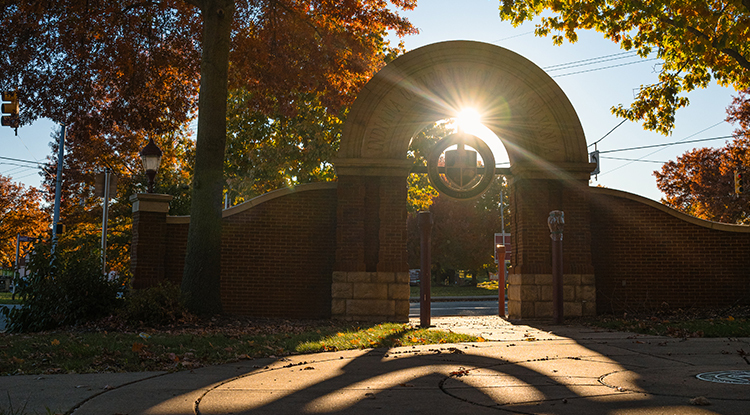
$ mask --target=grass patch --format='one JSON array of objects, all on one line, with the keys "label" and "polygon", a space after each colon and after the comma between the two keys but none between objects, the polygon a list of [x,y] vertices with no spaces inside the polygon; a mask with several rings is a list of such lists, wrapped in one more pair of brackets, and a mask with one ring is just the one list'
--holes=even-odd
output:
[{"label": "grass patch", "polygon": [[665,336],[681,338],[694,337],[718,338],[725,337],[750,337],[750,307],[739,307],[732,309],[715,311],[717,310],[686,311],[678,310],[667,314],[659,313],[650,316],[640,315],[628,315],[618,316],[606,315],[584,320],[584,324],[607,329],[644,334]]},{"label": "grass patch", "polygon": [[0,334],[0,375],[27,374],[124,372],[160,370],[174,371],[247,359],[339,350],[403,346],[421,344],[450,343],[480,341],[477,337],[436,330],[418,329],[408,324],[395,323],[367,325],[333,322],[302,323],[283,321],[263,325],[208,327],[142,332],[86,332],[64,331],[29,334]]},{"label": "grass patch", "polygon": [[[477,287],[471,286],[452,286],[432,285],[430,290],[432,298],[433,297],[460,296],[458,297],[467,296],[488,296],[492,295],[497,296],[498,294],[497,286],[495,284],[494,288],[486,288],[478,286]],[[420,287],[418,286],[410,286],[410,297],[419,297]]]},{"label": "grass patch", "polygon": [[19,297],[18,295],[14,301],[12,298],[12,293],[8,292],[0,292],[0,304],[21,304],[21,300],[20,302]]},{"label": "grass patch", "polygon": [[454,343],[480,340],[476,337],[450,332],[416,328],[407,324],[386,323],[355,331],[337,332],[337,333],[318,340],[306,342],[298,345],[296,351],[303,353],[308,353],[322,351],[328,351],[369,348],[386,348],[422,344],[431,344]]}]

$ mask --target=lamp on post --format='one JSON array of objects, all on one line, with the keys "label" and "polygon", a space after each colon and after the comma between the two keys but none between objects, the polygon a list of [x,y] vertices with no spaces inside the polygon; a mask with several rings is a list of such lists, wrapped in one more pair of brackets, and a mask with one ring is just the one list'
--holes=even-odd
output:
[{"label": "lamp on post", "polygon": [[163,154],[160,148],[154,143],[152,138],[150,138],[148,144],[141,150],[140,155],[144,169],[148,178],[148,193],[153,193],[153,187],[157,171],[161,161],[162,155]]}]

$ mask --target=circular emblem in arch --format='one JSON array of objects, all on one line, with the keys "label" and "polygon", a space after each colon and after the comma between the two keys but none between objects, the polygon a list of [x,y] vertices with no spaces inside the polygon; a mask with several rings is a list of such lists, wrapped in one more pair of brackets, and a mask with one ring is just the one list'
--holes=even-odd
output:
[{"label": "circular emblem in arch", "polygon": [[[428,176],[431,183],[437,190],[446,195],[458,199],[471,199],[479,196],[487,190],[494,180],[494,169],[495,163],[492,151],[484,141],[475,136],[463,133],[456,133],[445,138],[438,142],[429,155],[427,160]],[[483,167],[479,166],[477,155],[481,157]],[[456,149],[450,149],[453,145]]]}]

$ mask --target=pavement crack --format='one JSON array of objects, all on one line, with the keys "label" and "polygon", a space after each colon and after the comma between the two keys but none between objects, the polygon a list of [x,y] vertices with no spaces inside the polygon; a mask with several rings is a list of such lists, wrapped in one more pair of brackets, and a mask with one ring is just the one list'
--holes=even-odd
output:
[{"label": "pavement crack", "polygon": [[72,407],[72,408],[65,412],[64,415],[69,415],[73,414],[76,410],[89,401],[108,392],[116,390],[123,387],[138,383],[144,381],[156,378],[170,374],[170,372],[165,372],[159,374],[128,382],[119,385],[114,387],[107,388],[92,395],[86,398]]}]

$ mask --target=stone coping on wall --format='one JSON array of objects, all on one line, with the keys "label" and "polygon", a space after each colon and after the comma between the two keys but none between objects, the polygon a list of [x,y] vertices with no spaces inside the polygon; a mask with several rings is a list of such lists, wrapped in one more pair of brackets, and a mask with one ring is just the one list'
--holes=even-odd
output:
[{"label": "stone coping on wall", "polygon": [[666,213],[676,218],[695,225],[711,229],[729,232],[746,233],[750,233],[750,226],[744,225],[730,224],[704,220],[678,211],[660,203],[644,197],[631,193],[613,189],[597,187],[590,187],[593,196],[597,194],[622,198],[632,200],[649,206]]},{"label": "stone coping on wall", "polygon": [[334,166],[338,175],[383,176],[407,176],[415,163],[411,160],[377,159],[355,158],[337,158],[333,160]]},{"label": "stone coping on wall", "polygon": [[[290,188],[283,188],[272,191],[256,197],[238,205],[223,210],[222,214],[222,218],[224,218],[238,214],[268,201],[288,195],[305,191],[309,191],[333,189],[337,189],[337,182],[316,182],[312,183],[303,184]],[[168,216],[166,220],[168,224],[186,224],[190,223],[190,215],[184,216]]]},{"label": "stone coping on wall", "polygon": [[132,212],[145,212],[168,213],[169,207],[169,203],[173,198],[173,196],[165,194],[149,193],[139,193],[137,194],[131,195],[129,199],[132,204]]}]

